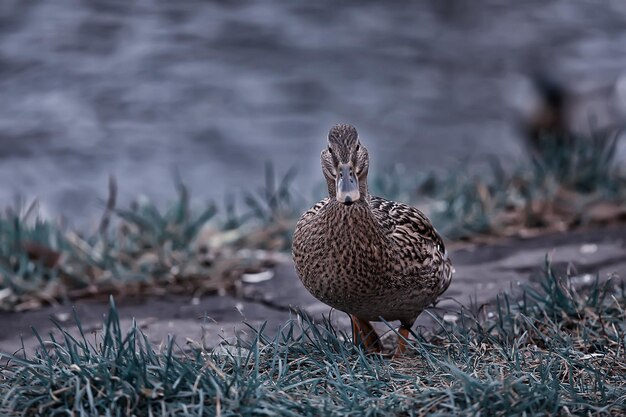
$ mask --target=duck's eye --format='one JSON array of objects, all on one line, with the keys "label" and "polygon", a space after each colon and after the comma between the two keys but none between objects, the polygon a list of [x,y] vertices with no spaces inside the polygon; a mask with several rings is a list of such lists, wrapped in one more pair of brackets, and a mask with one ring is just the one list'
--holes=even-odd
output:
[{"label": "duck's eye", "polygon": [[329,146],[328,148],[328,152],[331,154],[332,154],[332,150]]},{"label": "duck's eye", "polygon": [[360,144],[357,144],[356,149],[357,153],[358,152],[360,148]]}]

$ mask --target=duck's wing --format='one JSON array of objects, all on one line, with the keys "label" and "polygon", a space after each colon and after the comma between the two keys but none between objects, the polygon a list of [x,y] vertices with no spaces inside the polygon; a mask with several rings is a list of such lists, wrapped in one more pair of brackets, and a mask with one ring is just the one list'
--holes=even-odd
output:
[{"label": "duck's wing", "polygon": [[453,269],[446,249],[443,240],[427,217],[418,209],[405,204],[392,201],[377,197],[370,197],[370,206],[377,221],[388,238],[395,243],[395,249],[397,250],[398,266],[403,275],[411,275],[438,280],[439,294],[443,293],[449,286],[452,277]]},{"label": "duck's wing", "polygon": [[324,237],[320,237],[318,228],[310,226],[316,222],[316,217],[321,210],[325,207],[329,200],[327,197],[317,203],[303,214],[298,221],[295,228],[292,241],[292,254],[298,275],[302,278],[306,274],[308,262],[307,260],[310,258],[310,248],[311,242]]},{"label": "duck's wing", "polygon": [[317,203],[304,213],[300,218],[296,225],[297,230],[301,224],[306,224],[311,218],[316,216],[321,209],[328,204],[329,198],[327,197]]}]

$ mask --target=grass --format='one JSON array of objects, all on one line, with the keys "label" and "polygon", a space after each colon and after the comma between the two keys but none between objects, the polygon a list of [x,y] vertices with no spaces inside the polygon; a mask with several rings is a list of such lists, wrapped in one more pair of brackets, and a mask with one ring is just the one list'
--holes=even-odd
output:
[{"label": "grass", "polygon": [[[257,190],[245,192],[239,199],[229,195],[222,205],[210,203],[198,211],[191,208],[189,190],[177,180],[177,198],[164,210],[146,200],[139,200],[126,209],[116,206],[117,187],[114,179],[110,181],[109,194],[98,230],[89,236],[37,217],[37,204],[20,204],[0,215],[0,309],[17,310],[37,308],[43,304],[99,295],[173,292],[194,294],[236,292],[240,278],[245,272],[257,272],[273,264],[272,253],[289,250],[293,228],[298,217],[311,202],[297,196],[292,187],[295,171],[291,170],[281,177],[277,176],[271,164],[266,164],[264,185]],[[445,175],[427,174],[412,176],[399,167],[387,170],[369,179],[373,193],[419,206],[425,211],[440,232],[449,240],[477,240],[505,236],[567,230],[575,227],[626,220],[626,168],[617,158],[617,136],[590,137],[574,137],[558,140],[549,137],[539,143],[544,147],[532,152],[530,159],[511,168],[496,160],[490,160],[488,171],[474,174],[465,166]]]},{"label": "grass", "polygon": [[116,208],[116,182],[111,178],[109,196],[97,233],[86,236],[37,217],[36,202],[28,206],[19,204],[0,216],[0,309],[22,310],[36,308],[45,303],[111,293],[125,295],[170,292],[201,294],[232,291],[243,273],[259,271],[273,264],[272,257],[265,252],[253,251],[243,249],[266,249],[274,240],[285,237],[287,225],[280,228],[263,224],[252,230],[243,226],[244,220],[232,214],[222,224],[213,220],[218,210],[213,203],[196,213],[190,209],[188,188],[179,183],[177,199],[165,211],[148,201],[136,201],[128,208]]},{"label": "grass", "polygon": [[569,415],[622,415],[626,410],[626,291],[623,284],[598,281],[583,289],[573,287],[567,277],[557,277],[548,266],[537,287],[528,287],[520,294],[505,294],[494,303],[476,311],[464,309],[451,321],[433,315],[440,326],[414,335],[413,354],[395,361],[368,355],[352,345],[348,336],[325,321],[317,324],[305,315],[299,315],[274,332],[263,326],[229,345],[224,343],[214,350],[205,350],[194,344],[182,348],[172,338],[160,348],[153,347],[136,324],[123,331],[113,301],[108,315],[96,337],[83,333],[79,318],[75,318],[80,337],[74,338],[64,330],[60,338],[46,342],[36,333],[41,343],[36,355],[15,354],[0,371],[0,414],[5,415],[74,415],[147,416],[320,415],[339,416],[370,415],[442,416],[457,415],[532,416]]},{"label": "grass", "polygon": [[489,160],[487,172],[467,176],[468,167],[460,167],[458,171],[443,176],[431,174],[420,177],[417,186],[419,193],[414,202],[425,209],[435,224],[446,237],[453,240],[475,240],[482,236],[529,235],[549,231],[563,231],[582,226],[602,224],[626,220],[626,165],[618,159],[617,149],[619,134],[593,137],[571,136],[564,138],[545,137],[540,143],[542,148],[531,151],[529,161],[513,164],[513,168],[505,166],[503,162],[493,159]]}]

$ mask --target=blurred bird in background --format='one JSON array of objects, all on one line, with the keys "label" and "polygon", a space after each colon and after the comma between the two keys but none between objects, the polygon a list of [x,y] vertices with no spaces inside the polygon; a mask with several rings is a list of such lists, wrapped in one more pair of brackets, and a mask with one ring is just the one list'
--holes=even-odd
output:
[{"label": "blurred bird in background", "polygon": [[[542,152],[546,146],[554,147],[571,146],[575,137],[603,137],[608,138],[621,132],[626,125],[626,73],[621,74],[613,83],[598,86],[570,85],[545,72],[538,72],[530,76],[525,77],[517,94],[514,105],[518,115],[517,124],[523,135],[530,152],[535,155]],[[547,145],[545,141],[552,141]]]}]

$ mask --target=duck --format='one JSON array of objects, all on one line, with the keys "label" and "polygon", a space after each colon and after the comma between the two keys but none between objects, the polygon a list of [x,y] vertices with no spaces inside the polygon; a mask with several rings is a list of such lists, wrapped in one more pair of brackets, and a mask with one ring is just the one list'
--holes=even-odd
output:
[{"label": "duck", "polygon": [[561,149],[573,146],[575,137],[610,137],[621,134],[626,126],[626,73],[621,74],[614,82],[594,86],[568,85],[551,74],[539,71],[527,76],[519,77],[518,88],[511,98],[511,103],[516,112],[516,124],[532,156],[539,157],[549,148]]},{"label": "duck", "polygon": [[416,207],[371,195],[368,188],[369,152],[361,142],[356,128],[348,124],[337,124],[329,130],[327,145],[321,152],[321,169],[327,185],[328,195],[303,214],[296,224],[292,242],[292,253],[296,271],[303,285],[314,297],[333,308],[347,313],[351,318],[353,343],[371,353],[382,353],[382,344],[371,322],[375,321],[400,322],[398,343],[393,357],[405,355],[412,327],[418,316],[449,288],[454,270],[443,240],[427,217]]}]

